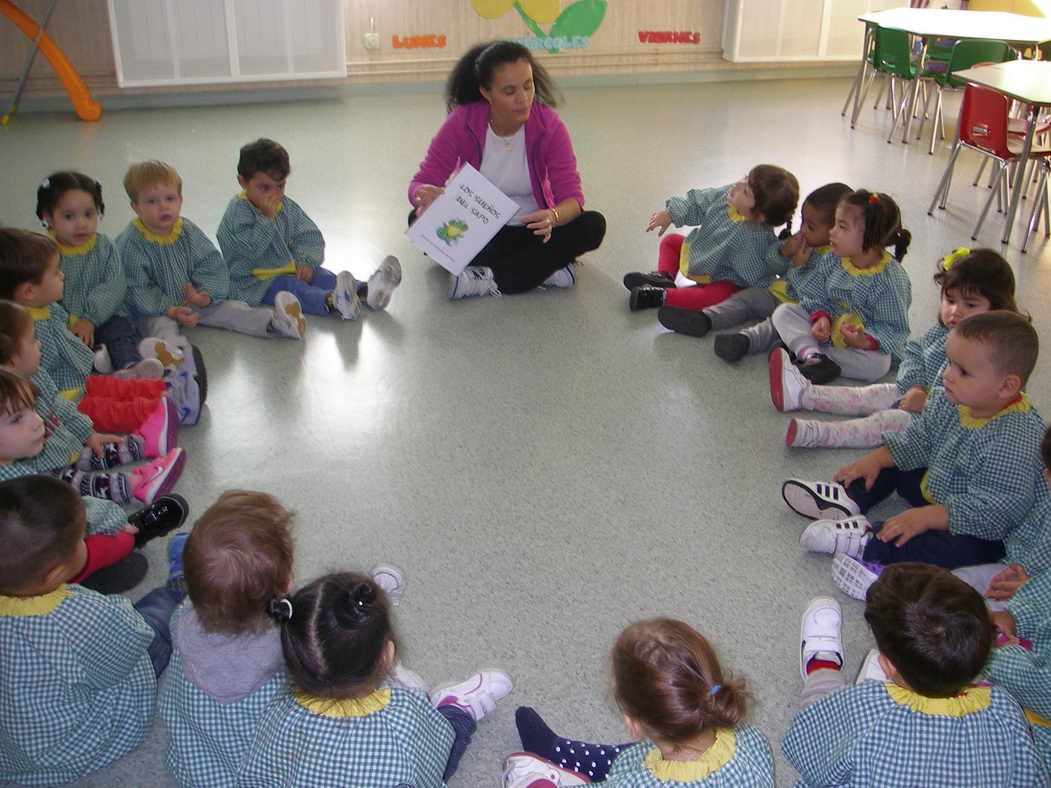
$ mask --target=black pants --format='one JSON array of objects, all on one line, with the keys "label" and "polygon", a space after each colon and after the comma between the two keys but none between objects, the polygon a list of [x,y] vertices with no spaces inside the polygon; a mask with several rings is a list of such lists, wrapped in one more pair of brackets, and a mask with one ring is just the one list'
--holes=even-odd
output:
[{"label": "black pants", "polygon": [[[553,229],[550,241],[546,244],[526,226],[504,226],[471,262],[472,267],[490,267],[501,293],[514,294],[528,291],[537,287],[553,273],[568,264],[578,256],[599,247],[604,237],[606,226],[605,217],[596,211],[585,211],[568,223]],[[409,216],[410,226],[415,218],[414,210]]]}]

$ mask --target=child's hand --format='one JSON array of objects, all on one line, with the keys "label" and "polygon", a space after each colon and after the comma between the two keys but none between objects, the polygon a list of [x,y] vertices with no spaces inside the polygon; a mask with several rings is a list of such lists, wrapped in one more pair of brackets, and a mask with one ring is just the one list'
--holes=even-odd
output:
[{"label": "child's hand", "polygon": [[208,306],[211,302],[211,297],[205,290],[197,291],[190,282],[185,282],[183,288],[186,300],[190,303],[196,306],[201,307]]},{"label": "child's hand", "polygon": [[173,319],[181,325],[185,327],[191,328],[196,326],[198,321],[198,314],[186,306],[173,306],[167,310],[167,316]]},{"label": "child's hand", "polygon": [[926,507],[922,507],[909,510],[886,520],[881,530],[876,534],[876,538],[883,542],[894,542],[895,547],[901,547],[914,537],[930,529]]},{"label": "child's hand", "polygon": [[856,461],[841,468],[833,475],[833,480],[838,481],[845,487],[857,479],[863,479],[865,483],[865,489],[869,490],[882,469],[881,465],[870,454]]},{"label": "child's hand", "polygon": [[133,535],[137,534],[139,529],[129,523],[124,523],[122,527],[122,533],[128,533]]},{"label": "child's hand", "polygon": [[795,256],[805,245],[801,230],[788,238],[779,250],[779,255],[783,258],[787,258]]},{"label": "child's hand", "polygon": [[869,337],[865,334],[863,327],[858,326],[850,323],[844,323],[841,327],[841,331],[845,343],[850,347],[863,350],[873,350],[872,343]]},{"label": "child's hand", "polygon": [[659,210],[651,215],[649,222],[646,228],[646,232],[659,228],[658,236],[662,236],[666,231],[672,222],[671,216],[667,210]]},{"label": "child's hand", "polygon": [[314,271],[308,264],[298,264],[296,270],[296,278],[308,284],[312,282]]},{"label": "child's hand", "polygon": [[94,347],[94,332],[95,326],[93,322],[85,318],[81,318],[72,326],[71,330],[81,341],[89,347]]},{"label": "child's hand", "polygon": [[97,433],[94,433],[85,441],[84,446],[91,449],[96,457],[103,457],[102,445],[106,443],[124,443],[126,439],[117,435]]},{"label": "child's hand", "polygon": [[258,203],[254,203],[255,207],[265,216],[271,220],[276,217],[278,206],[281,201],[281,194],[277,191],[273,190],[267,192]]},{"label": "child's hand", "polygon": [[417,217],[421,216],[426,210],[432,202],[444,193],[444,189],[433,185],[423,185],[418,188],[415,195],[414,200],[416,207],[415,212]]},{"label": "child's hand", "polygon": [[908,412],[919,413],[922,411],[928,396],[925,388],[918,386],[914,386],[907,391],[901,398],[898,405],[899,408]]},{"label": "child's hand", "polygon": [[829,343],[831,336],[831,322],[829,318],[822,316],[812,323],[811,330],[812,335],[815,340],[822,344]]},{"label": "child's hand", "polygon": [[993,631],[1005,636],[1003,642],[997,642],[998,646],[1013,644],[1020,644],[1016,632],[1016,624],[1011,614],[1007,611],[997,611],[988,613]]},{"label": "child's hand", "polygon": [[793,255],[792,266],[795,267],[802,267],[809,263],[814,253],[814,248],[805,244]]},{"label": "child's hand", "polygon": [[1031,579],[1024,567],[1018,564],[1010,564],[991,578],[985,596],[991,599],[1002,601],[1009,599]]}]

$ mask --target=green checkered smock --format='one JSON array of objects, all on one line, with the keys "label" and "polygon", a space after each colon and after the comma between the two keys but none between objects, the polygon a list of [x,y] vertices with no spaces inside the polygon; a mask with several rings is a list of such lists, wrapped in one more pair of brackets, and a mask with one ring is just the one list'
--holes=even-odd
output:
[{"label": "green checkered smock", "polygon": [[364,716],[329,717],[307,710],[286,690],[265,711],[249,753],[240,769],[238,784],[244,788],[301,788],[308,786],[359,788],[391,788],[404,784],[419,788],[440,788],[454,737],[452,727],[431,705],[423,692],[395,687],[390,689],[390,701],[383,709]]},{"label": "green checkered smock", "polygon": [[[925,712],[894,700],[888,688],[895,687],[875,681],[867,681],[835,691],[799,713],[791,723],[782,744],[782,753],[801,776],[798,788],[822,786],[911,786],[929,788],[987,786],[1001,788],[1037,788],[1051,783],[1018,704],[1003,691],[992,687],[987,706],[958,716]],[[932,702],[938,701],[902,691],[911,697]],[[970,692],[985,692],[979,688],[971,688]]]},{"label": "green checkered smock", "polygon": [[47,307],[28,309],[33,318],[36,337],[41,342],[41,369],[47,372],[61,391],[78,390],[85,388],[87,375],[91,372],[93,365],[93,351],[70,331],[69,315],[60,304],[54,303]]},{"label": "green checkered smock", "polygon": [[127,300],[131,313],[136,316],[164,316],[168,309],[185,303],[184,283],[190,282],[197,291],[206,291],[214,302],[227,300],[230,290],[229,274],[219,251],[199,227],[186,218],[179,218],[169,235],[161,238],[149,232],[137,217],[118,236],[115,243],[125,270],[128,291]]},{"label": "green checkered smock", "polygon": [[1014,563],[1022,564],[1031,576],[1051,568],[1051,493],[1043,480],[1039,478],[1035,485],[1035,502],[1021,523],[1004,538],[1006,553],[1001,562],[1005,564]]},{"label": "green checkered smock", "polygon": [[77,247],[60,247],[60,268],[64,275],[64,287],[62,305],[74,319],[85,318],[98,327],[117,314],[127,317],[122,309],[127,289],[124,269],[113,242],[105,235],[96,234],[92,239]]},{"label": "green checkered smock", "polygon": [[1051,570],[1045,569],[1031,578],[1004,606],[1014,617],[1018,635],[1032,642],[1033,650],[1028,650],[1019,645],[1010,645],[993,649],[984,674],[988,679],[1008,692],[1023,706],[1038,748],[1051,770]]},{"label": "green checkered smock", "polygon": [[1034,503],[1036,484],[1044,485],[1038,448],[1044,432],[1044,422],[1024,394],[1015,402],[990,419],[976,419],[969,415],[969,408],[949,403],[941,386],[934,386],[920,417],[913,420],[904,432],[883,434],[884,443],[899,470],[928,469],[924,483],[932,501],[947,507],[950,533],[965,534],[987,540],[1002,541],[1023,521]]},{"label": "green checkered smock", "polygon": [[825,313],[833,323],[842,315],[855,314],[861,318],[865,333],[878,343],[878,352],[888,354],[898,359],[902,358],[910,331],[908,320],[908,310],[911,304],[911,282],[902,265],[884,250],[882,261],[871,269],[858,269],[847,259],[830,254],[797,287],[800,307],[810,315]]},{"label": "green checkered smock", "polygon": [[152,725],[156,682],[147,649],[155,634],[124,596],[104,596],[78,586],[64,586],[48,595],[26,599],[0,597],[0,780],[27,785],[51,785],[72,782],[99,769],[140,745]]},{"label": "green checkered smock", "polygon": [[[36,411],[46,423],[52,427],[60,427],[77,442],[69,447],[71,451],[75,451],[79,454],[85,443],[95,431],[92,421],[84,414],[68,399],[62,396],[53,380],[44,369],[40,368],[31,380],[38,390],[35,406]],[[70,464],[66,461],[60,465]],[[52,468],[61,466],[49,466]]]},{"label": "green checkered smock", "polygon": [[941,383],[941,375],[947,362],[945,346],[948,335],[948,329],[939,323],[929,329],[918,339],[909,341],[905,347],[904,356],[899,367],[896,382],[899,392],[903,394],[913,387],[918,386],[928,390]]},{"label": "green checkered smock", "polygon": [[[654,749],[652,742],[644,741],[623,750],[616,758],[604,782],[599,784],[615,788],[762,788],[773,787],[773,763],[769,743],[759,730],[749,724],[743,724],[732,730],[734,741],[732,753],[727,761],[720,766],[705,756],[713,755],[711,751],[702,755],[699,761],[709,761],[707,765],[713,767],[711,773],[697,779],[672,780],[662,779],[649,769],[645,763],[647,757]],[[713,751],[719,745],[713,745]]]},{"label": "green checkered smock", "polygon": [[272,277],[278,273],[295,273],[295,265],[305,264],[316,271],[324,261],[324,239],[316,225],[296,202],[285,195],[274,218],[270,219],[258,211],[243,192],[231,199],[217,231],[217,239],[229,269],[231,284],[231,298],[239,299],[254,307],[260,304],[271,282]]},{"label": "green checkered smock", "polygon": [[221,704],[185,677],[176,635],[180,615],[184,607],[179,607],[173,616],[171,629],[175,646],[159,695],[158,708],[167,728],[168,736],[165,763],[170,773],[182,788],[222,788],[236,785],[236,773],[238,765],[248,750],[263,711],[285,684],[284,670],[276,674],[254,692],[236,703]]},{"label": "green checkered smock", "polygon": [[671,197],[666,202],[666,208],[675,226],[696,226],[686,237],[683,246],[683,260],[688,260],[687,270],[681,272],[698,281],[729,281],[741,287],[767,287],[790,266],[790,262],[778,254],[781,243],[768,225],[747,220],[728,204],[729,185],[716,188],[689,190],[685,197]]}]

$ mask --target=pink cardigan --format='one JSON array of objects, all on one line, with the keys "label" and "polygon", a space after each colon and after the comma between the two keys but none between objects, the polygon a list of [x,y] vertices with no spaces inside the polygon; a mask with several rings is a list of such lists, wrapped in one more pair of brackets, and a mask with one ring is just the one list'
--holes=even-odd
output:
[{"label": "pink cardigan", "polygon": [[[525,126],[525,144],[534,197],[540,207],[553,207],[566,198],[575,198],[583,208],[584,200],[576,160],[567,129],[554,110],[535,102]],[[443,186],[464,161],[480,169],[489,115],[489,106],[484,100],[457,107],[448,117],[431,142],[425,158],[409,186],[408,199],[413,204],[416,191],[423,185]]]}]

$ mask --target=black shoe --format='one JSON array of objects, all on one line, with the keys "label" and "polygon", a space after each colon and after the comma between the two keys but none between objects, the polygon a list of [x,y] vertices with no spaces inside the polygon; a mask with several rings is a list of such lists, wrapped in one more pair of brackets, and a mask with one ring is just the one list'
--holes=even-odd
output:
[{"label": "black shoe", "polygon": [[200,396],[200,406],[203,407],[205,403],[207,395],[207,373],[203,356],[196,345],[191,345],[192,356],[196,369],[196,379],[198,384]]},{"label": "black shoe", "polygon": [[711,319],[703,311],[670,306],[662,306],[658,312],[658,320],[665,327],[672,331],[696,337],[703,337],[707,335],[712,327]]},{"label": "black shoe", "polygon": [[632,290],[637,287],[650,286],[664,288],[675,288],[674,279],[674,275],[662,272],[653,272],[649,273],[639,272],[632,272],[627,274],[623,278],[623,284],[628,290]]},{"label": "black shoe", "polygon": [[726,361],[731,362],[739,361],[750,352],[750,340],[746,334],[739,332],[717,335],[714,341],[714,351],[717,356]]},{"label": "black shoe", "polygon": [[152,539],[164,536],[181,526],[185,521],[188,515],[188,504],[182,496],[175,494],[167,494],[159,498],[153,503],[137,511],[128,517],[128,522],[139,529],[135,537],[135,547],[141,547]]},{"label": "black shoe", "polygon": [[812,383],[816,385],[828,384],[840,376],[841,370],[839,365],[822,353],[811,357],[804,362],[798,364],[798,371]]},{"label": "black shoe", "polygon": [[629,300],[629,310],[635,311],[660,307],[664,304],[666,290],[663,288],[647,286],[633,288]]},{"label": "black shoe", "polygon": [[108,595],[123,593],[133,589],[144,579],[148,569],[148,561],[142,553],[136,552],[131,552],[124,558],[112,565],[96,571],[79,584],[84,587]]}]

